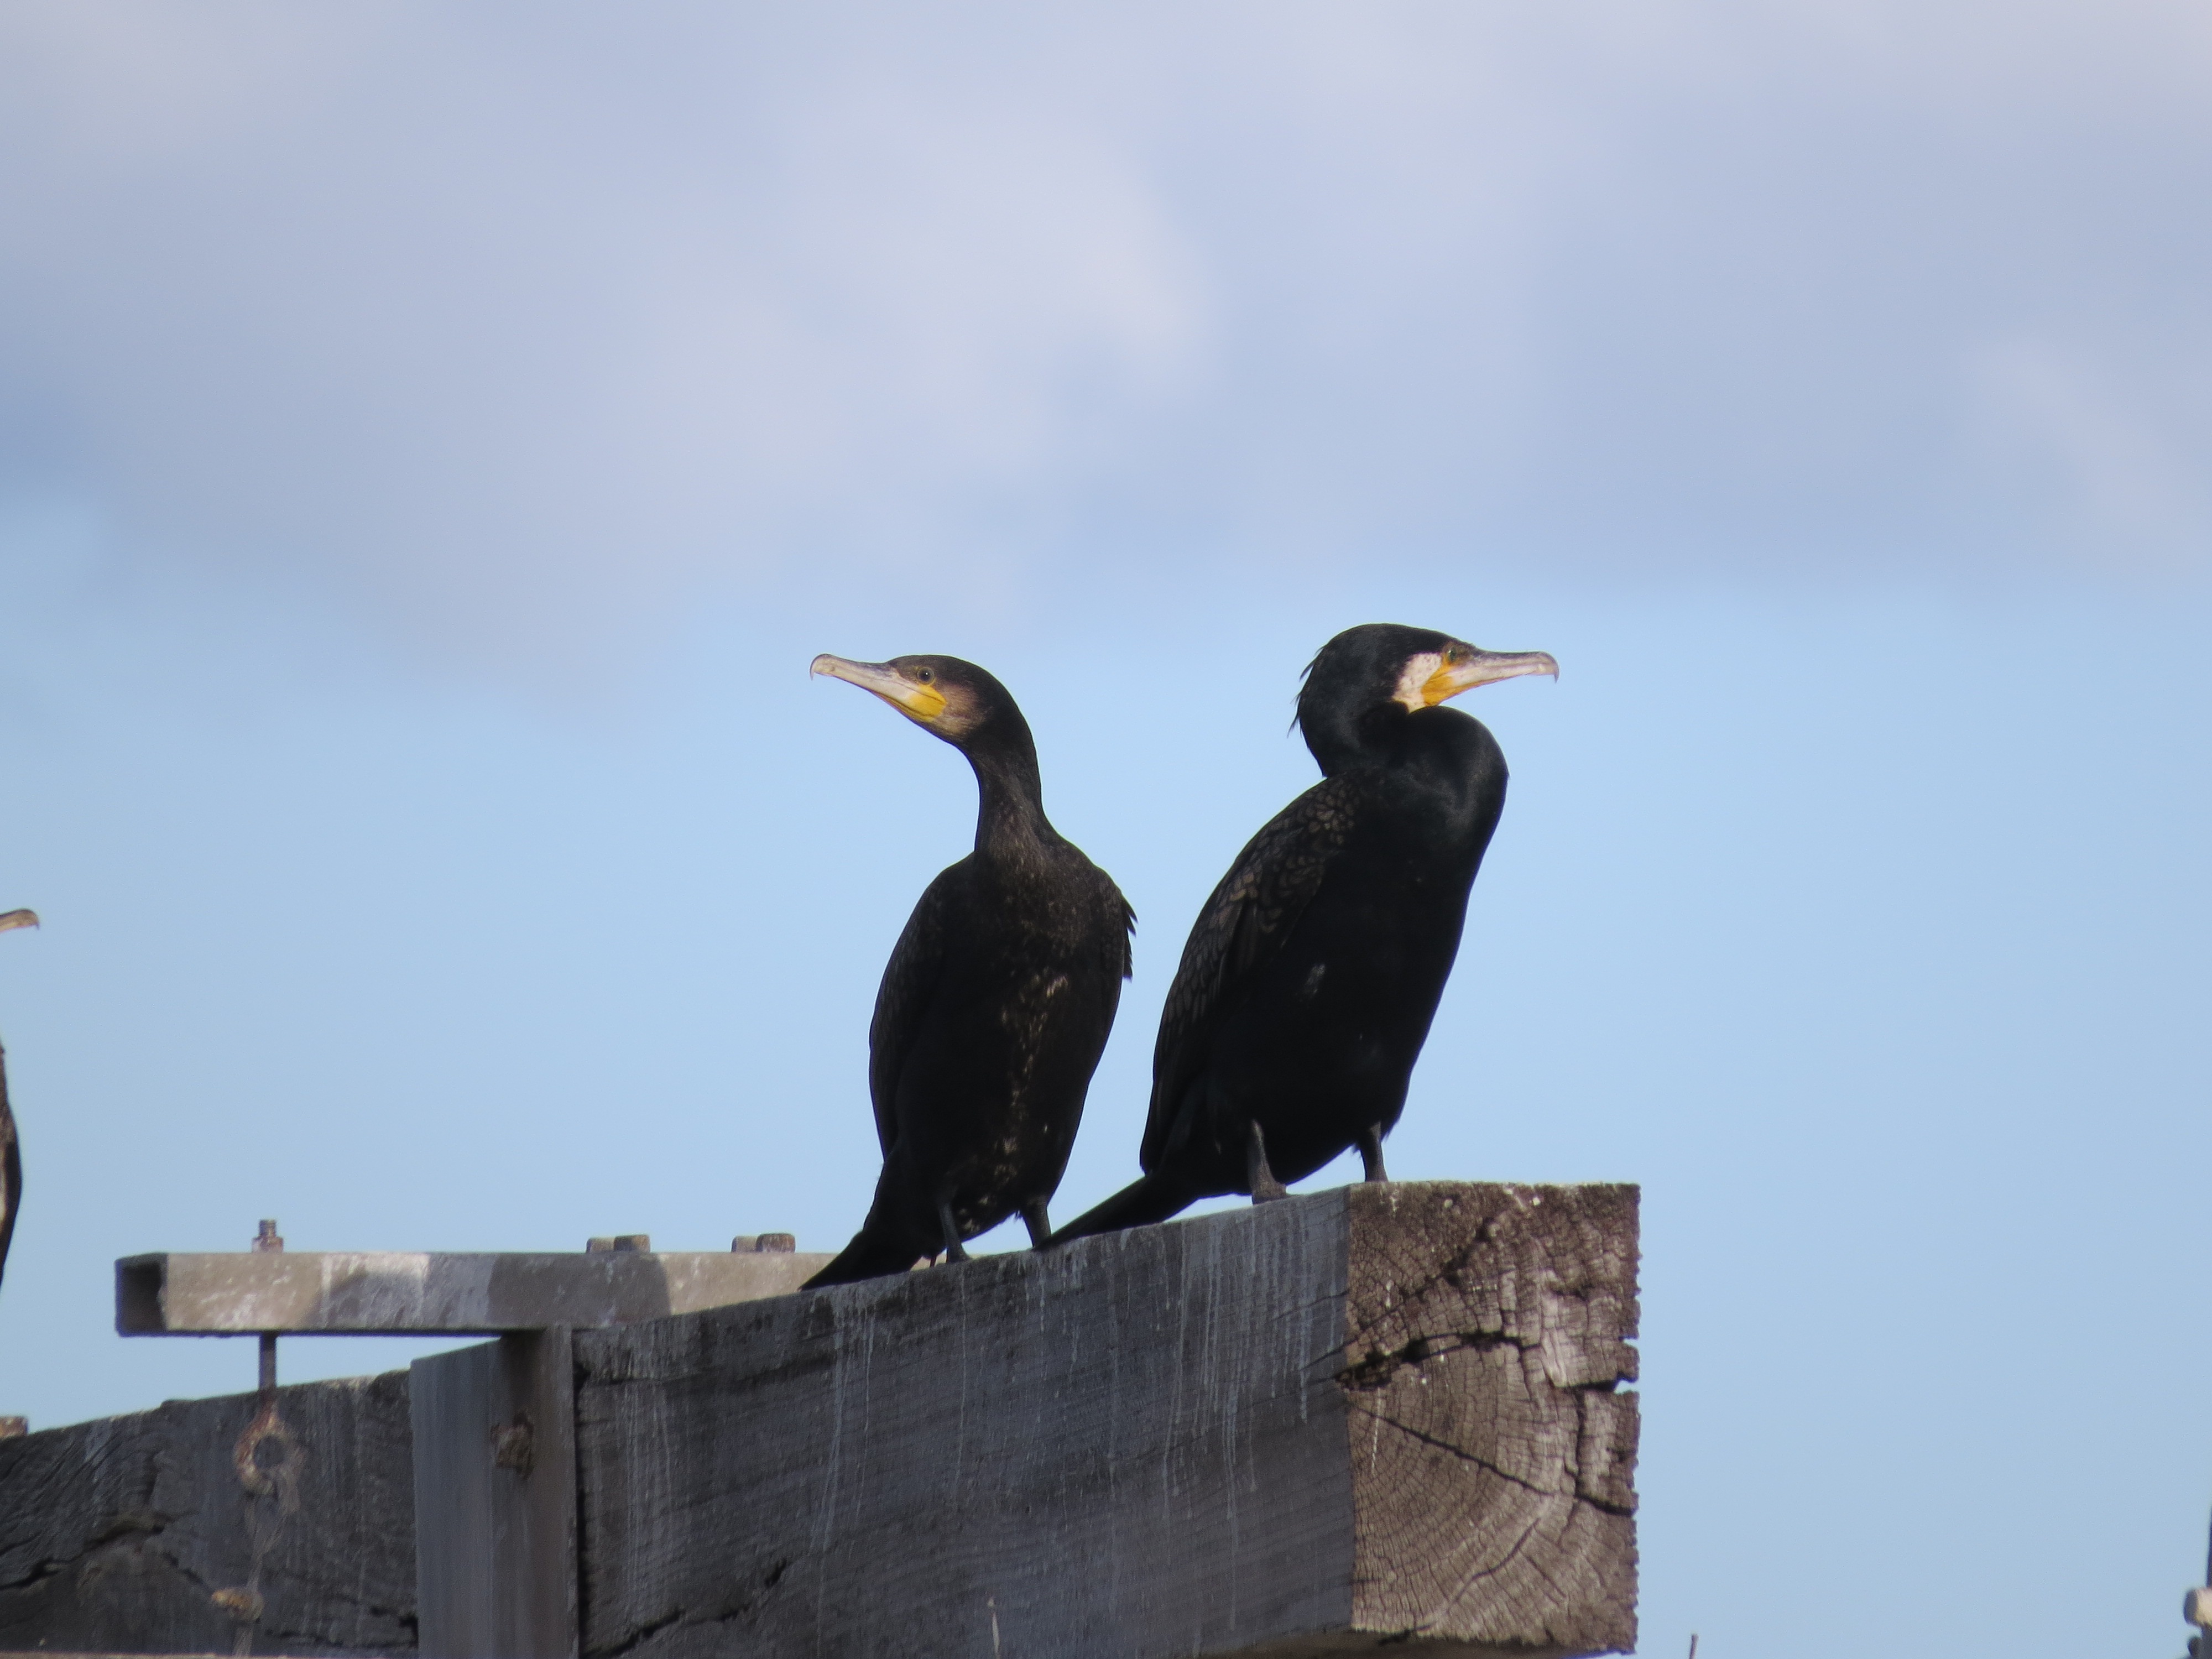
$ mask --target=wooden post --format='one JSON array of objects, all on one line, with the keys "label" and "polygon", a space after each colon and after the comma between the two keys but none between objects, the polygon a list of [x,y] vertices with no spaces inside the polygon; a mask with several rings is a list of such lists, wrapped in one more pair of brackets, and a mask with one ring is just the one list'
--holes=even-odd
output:
[{"label": "wooden post", "polygon": [[1635,1642],[1634,1455],[1636,1292],[1636,1189],[1403,1183],[1355,1187],[1078,1243],[574,1337],[582,1656],[928,1654],[939,1659],[1356,1653],[1396,1643],[1415,1651],[1534,1658],[1629,1650]]},{"label": "wooden post", "polygon": [[575,1470],[571,1334],[566,1327],[502,1336],[495,1341],[413,1362],[410,1387],[415,1461],[415,1508],[420,1652],[438,1659],[571,1659],[577,1644]]}]

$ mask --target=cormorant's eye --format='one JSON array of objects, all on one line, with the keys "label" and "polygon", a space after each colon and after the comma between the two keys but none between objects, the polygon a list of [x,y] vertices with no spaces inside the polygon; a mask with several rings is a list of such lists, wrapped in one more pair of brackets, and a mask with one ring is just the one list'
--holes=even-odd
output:
[{"label": "cormorant's eye", "polygon": [[927,667],[918,669],[916,677],[919,681],[925,684],[929,683],[933,680],[933,672]]}]

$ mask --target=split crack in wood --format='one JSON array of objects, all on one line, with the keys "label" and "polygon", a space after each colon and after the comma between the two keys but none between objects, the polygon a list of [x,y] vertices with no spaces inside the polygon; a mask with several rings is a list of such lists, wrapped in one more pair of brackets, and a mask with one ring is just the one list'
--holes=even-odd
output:
[{"label": "split crack in wood", "polygon": [[[1395,1352],[1370,1349],[1364,1359],[1335,1373],[1338,1382],[1350,1391],[1364,1393],[1386,1389],[1401,1368],[1418,1368],[1431,1359],[1462,1351],[1484,1352],[1510,1346],[1525,1352],[1540,1345],[1497,1333],[1473,1332],[1416,1335]],[[1613,1388],[1613,1383],[1589,1385]]]},{"label": "split crack in wood", "polygon": [[619,1659],[670,1628],[707,1629],[748,1618],[758,1612],[769,1592],[775,1589],[793,1563],[780,1558],[761,1576],[759,1593],[715,1613],[696,1613],[681,1606],[663,1618],[635,1632],[629,1638],[611,1648],[600,1651],[600,1659]]}]

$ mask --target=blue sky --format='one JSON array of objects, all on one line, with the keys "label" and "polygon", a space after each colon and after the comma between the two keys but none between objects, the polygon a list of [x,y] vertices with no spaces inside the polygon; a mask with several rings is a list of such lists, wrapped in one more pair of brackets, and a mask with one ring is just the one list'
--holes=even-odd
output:
[{"label": "blue sky", "polygon": [[[0,1009],[32,1183],[0,1307],[0,1407],[49,1424],[249,1383],[249,1346],[114,1339],[108,1263],[139,1249],[237,1248],[272,1213],[295,1248],[563,1249],[620,1230],[690,1249],[775,1227],[833,1249],[858,1220],[875,1167],[863,1048],[876,975],[915,896],[970,834],[973,786],[956,756],[806,661],[948,650],[991,665],[1030,712],[1054,821],[1118,878],[1140,913],[1137,969],[1057,1210],[1069,1215],[1130,1175],[1156,1012],[1194,908],[1247,834],[1313,775],[1288,722],[1299,666],[1339,627],[1392,618],[1559,656],[1563,677],[1474,694],[1514,765],[1513,793],[1391,1163],[1403,1177],[1640,1180],[1646,1188],[1645,1651],[1825,1654],[2179,1650],[2174,1593],[2200,1576],[2212,1456],[2201,1288],[2205,1074],[2212,286],[2207,285],[2212,26],[2180,4],[962,9],[926,29],[894,10],[70,5],[0,7],[0,741],[9,767],[0,893],[48,925],[0,941]],[[290,1377],[403,1363],[404,1344],[293,1341]]]}]

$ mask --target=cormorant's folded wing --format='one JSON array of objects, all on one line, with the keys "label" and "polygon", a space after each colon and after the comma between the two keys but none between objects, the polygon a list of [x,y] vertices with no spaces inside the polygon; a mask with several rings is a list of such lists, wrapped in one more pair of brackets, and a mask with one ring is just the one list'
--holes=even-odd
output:
[{"label": "cormorant's folded wing", "polygon": [[0,1273],[4,1273],[5,1262],[20,1205],[21,1175],[18,1139],[8,1099],[4,1067],[4,1054],[0,1054]]},{"label": "cormorant's folded wing", "polygon": [[881,1151],[888,1158],[896,1132],[896,1109],[898,1081],[939,981],[951,875],[957,865],[933,879],[915,906],[891,953],[881,981],[869,1030],[869,1085]]},{"label": "cormorant's folded wing", "polygon": [[1212,1030],[1253,971],[1279,951],[1322,882],[1327,868],[1351,835],[1356,811],[1357,789],[1342,775],[1322,781],[1294,800],[1251,838],[1206,901],[1189,935],[1164,1008],[1155,1052],[1154,1085],[1139,1165],[1149,1171],[1169,1145],[1188,1080],[1204,1060]]}]

